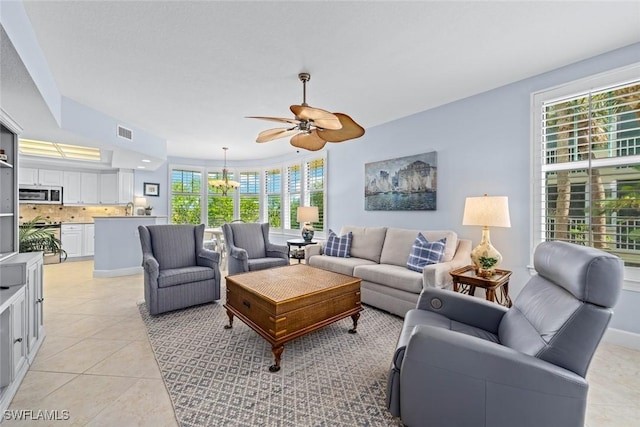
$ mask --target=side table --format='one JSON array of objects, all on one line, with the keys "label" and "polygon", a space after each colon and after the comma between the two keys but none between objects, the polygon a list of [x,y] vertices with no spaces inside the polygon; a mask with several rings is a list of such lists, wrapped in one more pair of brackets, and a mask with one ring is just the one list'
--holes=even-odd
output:
[{"label": "side table", "polygon": [[509,280],[512,272],[508,270],[496,269],[494,275],[488,278],[484,278],[476,275],[474,266],[470,265],[449,272],[453,279],[453,291],[473,296],[477,286],[486,289],[486,300],[498,303],[507,307],[512,307],[512,302],[509,293]]},{"label": "side table", "polygon": [[[311,244],[315,244],[319,242],[313,240],[309,241],[305,241],[304,239],[288,239],[287,242],[289,258],[292,259],[297,259],[299,264],[303,258],[304,260],[304,249],[299,249]],[[292,251],[291,248],[292,246],[298,248]]]}]

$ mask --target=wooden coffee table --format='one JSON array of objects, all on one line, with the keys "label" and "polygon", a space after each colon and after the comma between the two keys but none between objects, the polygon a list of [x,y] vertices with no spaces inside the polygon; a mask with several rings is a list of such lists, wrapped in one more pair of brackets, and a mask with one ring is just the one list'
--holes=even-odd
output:
[{"label": "wooden coffee table", "polygon": [[272,373],[280,370],[280,362],[285,343],[299,337],[319,329],[338,320],[351,316],[354,327],[348,331],[355,334],[361,309],[360,290],[361,279],[316,268],[303,264],[287,266],[226,276],[226,307],[229,323],[224,329],[231,329],[235,315],[271,344],[275,363],[268,368]]}]

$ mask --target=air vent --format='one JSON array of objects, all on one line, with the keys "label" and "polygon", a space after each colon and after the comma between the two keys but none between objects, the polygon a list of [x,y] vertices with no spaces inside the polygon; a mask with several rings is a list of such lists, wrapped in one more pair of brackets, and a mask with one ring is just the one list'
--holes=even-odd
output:
[{"label": "air vent", "polygon": [[117,129],[117,133],[119,137],[132,141],[132,130],[119,125],[118,125]]}]

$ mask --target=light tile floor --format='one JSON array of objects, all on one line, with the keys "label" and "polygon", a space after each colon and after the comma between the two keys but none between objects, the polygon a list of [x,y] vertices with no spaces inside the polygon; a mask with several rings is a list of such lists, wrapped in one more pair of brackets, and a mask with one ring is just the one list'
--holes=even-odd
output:
[{"label": "light tile floor", "polygon": [[[70,418],[65,421],[27,421],[5,420],[1,427],[32,425],[37,426],[178,426],[174,412],[152,352],[137,306],[144,299],[142,275],[116,278],[92,278],[93,261],[79,261],[45,266],[44,305],[46,338],[11,405],[9,410],[67,410]],[[589,372],[590,389],[587,413],[587,427],[640,427],[640,352],[603,342],[597,352]]]}]

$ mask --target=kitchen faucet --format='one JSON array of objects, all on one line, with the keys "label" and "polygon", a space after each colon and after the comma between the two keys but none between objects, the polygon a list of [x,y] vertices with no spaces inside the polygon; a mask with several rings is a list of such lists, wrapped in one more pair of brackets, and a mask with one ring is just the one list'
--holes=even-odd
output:
[{"label": "kitchen faucet", "polygon": [[128,202],[125,209],[125,216],[133,216],[134,205],[132,202]]}]

